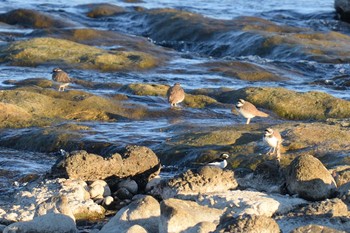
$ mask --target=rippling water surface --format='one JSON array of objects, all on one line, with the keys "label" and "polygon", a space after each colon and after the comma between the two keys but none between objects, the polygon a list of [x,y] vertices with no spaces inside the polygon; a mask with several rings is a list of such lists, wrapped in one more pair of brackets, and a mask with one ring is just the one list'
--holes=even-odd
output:
[{"label": "rippling water surface", "polygon": [[[298,91],[307,91],[314,90],[327,92],[339,98],[350,99],[350,95],[348,90],[332,88],[322,85],[311,84],[317,80],[326,80],[339,75],[347,74],[350,69],[349,64],[345,63],[339,64],[323,63],[309,60],[301,56],[284,56],[266,57],[251,53],[235,54],[234,46],[245,46],[249,49],[254,47],[254,43],[247,41],[236,41],[228,53],[209,54],[184,41],[177,41],[173,48],[174,57],[166,65],[149,71],[137,72],[102,72],[90,70],[69,70],[70,76],[90,81],[107,82],[114,82],[122,84],[143,83],[173,84],[175,82],[181,82],[183,87],[188,91],[200,88],[217,88],[224,87],[236,89],[248,86],[279,86]],[[174,8],[188,11],[215,19],[228,20],[241,16],[254,16],[270,20],[278,24],[294,26],[319,31],[338,31],[348,34],[349,30],[347,25],[336,20],[333,5],[333,0],[285,0],[249,1],[245,0],[175,1],[171,0],[157,1],[148,0],[140,3],[128,3],[120,1],[109,1],[109,3],[124,7],[140,6],[147,8]],[[230,109],[220,108],[202,110],[186,109],[186,116],[180,118],[175,122],[168,119],[155,119],[135,121],[122,121],[115,123],[87,122],[83,124],[92,128],[84,134],[87,140],[106,141],[119,145],[140,144],[152,147],[173,136],[172,126],[197,125],[203,124],[215,126],[235,123],[236,119],[232,117]],[[134,21],[128,16],[119,16],[93,21],[83,16],[81,5],[93,2],[86,0],[70,1],[66,0],[48,1],[34,0],[36,1],[2,0],[0,4],[0,13],[19,8],[35,9],[59,16],[65,16],[72,21],[77,21],[78,27],[94,28],[124,32],[141,36],[146,33],[140,21]],[[9,178],[1,183],[0,190],[4,189],[17,178],[22,177],[29,173],[41,173],[49,169],[56,157],[52,157],[37,153],[1,149],[0,170]],[[285,80],[278,82],[251,82],[232,78],[216,73],[210,73],[197,64],[207,62],[231,60],[231,59],[250,62],[273,71]],[[51,78],[50,72],[53,67],[42,66],[36,67],[20,67],[0,65],[0,82],[7,80],[19,80],[36,77]],[[145,104],[154,109],[166,108],[167,104],[162,97],[150,97]],[[8,27],[0,27],[0,32],[10,32],[23,34],[23,39],[34,30]],[[114,89],[91,90],[97,94],[117,93]],[[154,41],[158,46],[171,44],[171,41]],[[130,95],[129,98],[137,102],[138,97]],[[93,3],[103,3],[107,0],[95,0]],[[230,39],[230,34],[224,34]],[[8,85],[1,83],[4,88]],[[231,41],[222,41],[229,44]]]}]

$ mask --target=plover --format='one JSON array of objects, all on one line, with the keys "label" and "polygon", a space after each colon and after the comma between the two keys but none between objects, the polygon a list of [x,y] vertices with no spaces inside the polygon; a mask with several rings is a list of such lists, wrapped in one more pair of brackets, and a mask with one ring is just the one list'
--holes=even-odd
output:
[{"label": "plover", "polygon": [[237,111],[244,117],[248,119],[247,120],[246,124],[249,124],[251,119],[257,116],[262,117],[268,117],[269,115],[259,110],[251,103],[240,98],[235,107],[236,107]]},{"label": "plover", "polygon": [[180,85],[180,83],[175,83],[174,86],[170,87],[167,92],[167,94],[168,102],[169,102],[171,106],[177,106],[178,103],[182,102],[185,98],[185,93],[183,89]]},{"label": "plover", "polygon": [[226,167],[227,165],[227,160],[229,157],[229,155],[225,153],[222,153],[219,158],[213,160],[207,163],[206,166],[214,166],[222,168],[222,169]]},{"label": "plover", "polygon": [[282,142],[282,138],[279,132],[271,128],[267,128],[264,133],[263,140],[264,141],[271,147],[269,151],[268,152],[269,155],[273,155],[276,154],[276,157],[279,162],[280,160],[280,149]]},{"label": "plover", "polygon": [[62,70],[63,69],[58,68],[54,68],[52,72],[52,80],[56,82],[60,83],[58,91],[64,91],[65,88],[70,84],[71,80],[67,73]]}]

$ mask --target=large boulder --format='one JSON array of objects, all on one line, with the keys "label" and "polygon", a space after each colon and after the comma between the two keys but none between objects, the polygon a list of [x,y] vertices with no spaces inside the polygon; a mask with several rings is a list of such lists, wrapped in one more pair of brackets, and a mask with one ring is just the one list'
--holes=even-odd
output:
[{"label": "large boulder", "polygon": [[103,180],[109,178],[113,179],[118,178],[134,177],[137,182],[147,183],[149,178],[157,173],[160,167],[160,163],[158,158],[152,150],[146,147],[138,146],[127,146],[123,156],[117,153],[107,158],[105,158],[99,155],[87,153],[86,151],[74,151],[67,157],[57,162],[55,166],[52,169],[52,173],[57,174],[64,177],[68,177],[72,179],[81,179],[87,181]]},{"label": "large boulder", "polygon": [[294,229],[295,230],[290,231],[290,233],[304,233],[308,232],[317,233],[346,233],[346,231],[338,230],[331,227],[321,225],[311,224],[309,225],[301,226]]},{"label": "large boulder", "polygon": [[135,225],[139,225],[150,233],[158,232],[158,226],[160,214],[160,205],[157,200],[150,196],[144,196],[137,199],[132,202],[127,206],[120,209],[114,217],[105,225],[103,227],[99,233],[124,233],[129,231]]},{"label": "large boulder", "polygon": [[223,210],[216,209],[198,205],[196,202],[176,199],[171,198],[161,202],[161,214],[159,228],[159,233],[166,233],[187,232],[191,230],[191,228],[198,228],[196,225],[202,222],[217,222],[220,220],[220,216],[223,214]]},{"label": "large boulder", "polygon": [[164,199],[180,196],[193,195],[200,193],[223,192],[233,189],[237,188],[238,184],[234,177],[232,170],[222,170],[221,168],[209,166],[203,166],[197,170],[189,170],[182,174],[178,176],[168,180],[164,181],[157,187],[152,190],[152,194],[157,195]]},{"label": "large boulder", "polygon": [[27,233],[31,232],[42,233],[76,233],[77,229],[74,221],[69,217],[63,214],[51,213],[41,216],[37,217],[30,221],[14,223],[8,226],[4,229],[3,233]]},{"label": "large boulder", "polygon": [[287,169],[286,179],[286,183],[287,189],[291,195],[296,194],[305,199],[313,201],[325,199],[330,197],[333,193],[336,188],[336,184],[334,179],[329,172],[319,160],[311,155],[301,155],[294,159]]}]

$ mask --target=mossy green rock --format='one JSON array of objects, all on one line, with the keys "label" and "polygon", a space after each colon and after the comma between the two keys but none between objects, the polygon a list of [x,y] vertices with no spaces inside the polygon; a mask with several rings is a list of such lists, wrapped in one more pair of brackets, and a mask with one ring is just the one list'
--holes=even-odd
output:
[{"label": "mossy green rock", "polygon": [[93,18],[98,18],[103,17],[110,16],[126,12],[124,8],[111,4],[105,3],[101,3],[103,4],[90,4],[86,6],[90,9],[88,13],[87,14],[88,17]]},{"label": "mossy green rock", "polygon": [[273,88],[265,87],[263,88],[245,88],[233,91],[224,92],[218,99],[220,101],[234,104],[241,98],[248,100],[258,107],[268,109],[272,111],[279,116],[286,119],[297,120],[323,120],[329,118],[345,118],[350,117],[350,102],[345,100],[340,99],[323,92],[317,92],[315,91],[302,93],[293,91],[283,88]]},{"label": "mossy green rock", "polygon": [[151,55],[141,52],[132,52],[122,51],[110,53],[108,51],[91,46],[81,44],[63,39],[47,38],[37,38],[26,41],[22,41],[14,42],[2,48],[0,55],[0,62],[7,62],[12,65],[29,66],[35,66],[45,64],[50,64],[60,66],[74,66],[83,69],[98,69],[103,71],[114,70],[132,70],[152,68],[157,65],[157,59]]}]

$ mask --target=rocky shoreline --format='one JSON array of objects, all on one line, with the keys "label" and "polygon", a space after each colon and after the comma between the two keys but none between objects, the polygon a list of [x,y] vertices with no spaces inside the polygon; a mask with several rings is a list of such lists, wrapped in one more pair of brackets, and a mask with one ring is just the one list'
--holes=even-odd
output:
[{"label": "rocky shoreline", "polygon": [[[149,148],[133,146],[128,148],[122,159],[117,153],[108,159],[98,160],[99,155],[89,154],[84,151],[77,151],[63,157],[52,169],[50,174],[29,182],[13,199],[13,205],[0,209],[1,222],[9,226],[2,225],[3,232],[78,232],[79,224],[100,220],[100,224],[95,224],[89,232],[230,232],[304,232],[308,230],[315,232],[349,232],[350,226],[348,208],[350,199],[348,174],[350,167],[341,167],[330,171],[315,157],[307,154],[296,157],[288,166],[282,167],[274,160],[262,162],[254,171],[239,169],[232,170],[209,166],[201,166],[186,171],[172,178],[163,179],[158,176],[160,168],[154,169],[160,163],[153,163],[159,159]],[[107,169],[116,166],[124,169],[119,172],[115,169]],[[112,216],[105,224],[102,220],[107,216]],[[51,178],[60,174],[61,178]],[[145,168],[141,169],[141,163]]]},{"label": "rocky shoreline", "polygon": [[[326,69],[317,75],[327,74],[319,80],[307,75],[308,70],[291,63],[299,63],[315,72],[315,62],[331,68],[349,62],[348,35],[333,31],[321,32],[306,28],[280,24],[263,18],[243,16],[228,20],[215,19],[176,9],[146,9],[142,7],[124,8],[109,4],[89,4],[76,6],[78,10],[72,15],[67,11],[55,9],[54,14],[30,9],[16,9],[0,14],[0,28],[7,28],[0,32],[0,63],[5,66],[18,68],[35,67],[49,71],[55,65],[80,75],[72,78],[72,85],[64,92],[57,92],[57,83],[41,75],[15,80],[7,78],[0,93],[0,147],[55,155],[57,161],[46,174],[27,174],[14,182],[14,193],[0,209],[0,231],[4,233],[25,232],[153,233],[262,232],[291,232],[350,232],[350,129],[350,101],[321,91],[297,91],[288,89],[288,81],[294,74],[303,78],[301,85],[327,86],[331,90],[347,90],[350,84],[348,75],[328,74]],[[114,123],[135,123],[142,122],[154,124],[164,120],[165,126],[152,129],[156,139],[142,138],[132,144],[133,139],[106,140],[91,136],[97,134],[93,127],[102,122],[110,132],[120,130],[110,126]],[[192,72],[211,83],[222,81],[221,87],[187,88],[185,99],[179,108],[169,108],[165,95],[172,84],[167,76],[185,74],[190,76]],[[245,99],[268,114],[269,118],[255,119],[247,126],[234,107],[238,99]],[[262,139],[264,130],[270,127],[278,130],[283,138],[280,161],[266,153],[267,146]],[[191,61],[191,68],[173,66],[170,71],[163,67],[177,59],[195,57],[194,53],[211,58]],[[201,165],[217,157],[222,153],[230,154],[225,169]],[[224,85],[227,79],[245,83],[245,88],[233,89]],[[135,72],[139,74],[137,82],[127,83],[120,79]],[[90,77],[90,73],[109,72],[113,78]],[[142,76],[151,70],[164,76],[147,79]],[[242,60],[252,54],[266,61],[258,63],[252,59]],[[123,20],[128,22],[124,28],[118,28]],[[246,40],[252,43],[239,45],[235,44]],[[281,85],[262,85],[278,81]],[[271,63],[268,59],[277,59],[277,63]]]}]

